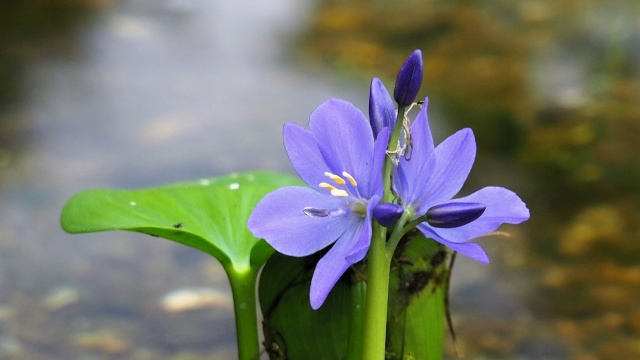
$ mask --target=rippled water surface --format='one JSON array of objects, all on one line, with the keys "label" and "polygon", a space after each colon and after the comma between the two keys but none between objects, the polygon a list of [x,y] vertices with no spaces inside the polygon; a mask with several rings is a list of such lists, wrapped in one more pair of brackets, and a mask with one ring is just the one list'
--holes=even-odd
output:
[{"label": "rippled water surface", "polygon": [[[633,1],[424,2],[322,2],[311,4],[291,0],[230,2],[197,0],[92,0],[0,5],[0,265],[0,359],[235,359],[232,310],[225,276],[215,260],[188,248],[140,234],[110,233],[73,236],[63,233],[58,224],[62,206],[73,193],[92,187],[146,187],[252,169],[291,171],[279,138],[283,121],[306,123],[309,113],[328,97],[344,97],[366,110],[369,77],[378,75],[391,87],[394,73],[410,51],[421,47],[425,58],[425,81],[421,95],[430,96],[430,111],[437,142],[460,127],[473,127],[480,153],[464,193],[488,185],[502,185],[519,192],[533,213],[527,225],[504,228],[511,236],[481,239],[494,263],[486,267],[458,257],[451,298],[459,351],[469,358],[567,358],[584,359],[640,357],[640,212],[638,144],[640,140],[640,7]],[[184,299],[193,294],[200,300],[194,304]],[[454,345],[449,343],[447,353],[453,357]]]},{"label": "rippled water surface", "polygon": [[[309,7],[293,1],[271,1],[266,5],[248,1],[99,1],[88,4],[76,4],[7,6],[8,18],[31,16],[3,33],[2,72],[5,78],[0,125],[0,324],[0,358],[33,359],[109,358],[150,359],[235,358],[234,325],[226,278],[215,260],[190,249],[144,235],[112,233],[73,236],[63,233],[58,224],[61,207],[73,193],[89,187],[146,187],[252,169],[290,170],[279,135],[284,121],[306,122],[309,113],[325,99],[335,95],[366,105],[366,81],[353,85],[301,67],[288,46],[308,18]],[[179,289],[188,289],[187,295],[198,295],[204,309],[185,312]]]}]

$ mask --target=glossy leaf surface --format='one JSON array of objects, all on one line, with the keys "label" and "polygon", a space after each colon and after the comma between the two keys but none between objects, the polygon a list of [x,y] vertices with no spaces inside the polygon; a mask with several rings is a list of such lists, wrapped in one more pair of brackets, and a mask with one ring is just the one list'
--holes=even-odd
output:
[{"label": "glossy leaf surface", "polygon": [[445,298],[448,285],[447,249],[442,245],[415,232],[406,235],[396,251],[390,276],[389,303],[387,327],[387,359],[422,359],[426,360],[442,358],[445,324]]},{"label": "glossy leaf surface", "polygon": [[229,278],[233,294],[238,346],[238,355],[241,360],[252,360],[259,357],[260,348],[258,342],[257,319],[255,308],[255,283],[259,269],[275,251],[263,240],[254,238],[246,226],[247,220],[257,202],[266,194],[283,186],[300,184],[300,180],[289,175],[263,172],[249,172],[146,189],[132,190],[104,189],[85,190],[73,196],[64,207],[61,220],[62,228],[69,233],[83,233],[116,230],[124,230],[144,233],[174,241],[205,252],[217,258],[223,266]]},{"label": "glossy leaf surface", "polygon": [[332,290],[325,302],[318,310],[313,310],[310,305],[309,295],[310,283],[315,266],[320,256],[316,254],[301,258],[292,257],[276,254],[267,263],[262,272],[259,287],[259,299],[264,318],[263,323],[266,350],[271,359],[299,359],[312,360],[361,359],[363,317],[366,286],[352,269],[348,270]]},{"label": "glossy leaf surface", "polygon": [[62,228],[69,233],[83,233],[116,230],[124,230],[144,233],[168,239],[200,250],[210,254],[217,258],[227,270],[231,267],[238,272],[246,271],[252,267],[260,267],[273,253],[273,249],[262,240],[254,238],[246,227],[246,221],[256,203],[266,194],[284,185],[300,185],[300,180],[285,174],[262,172],[249,172],[140,190],[100,189],[85,190],[73,196],[64,207],[61,220]]}]

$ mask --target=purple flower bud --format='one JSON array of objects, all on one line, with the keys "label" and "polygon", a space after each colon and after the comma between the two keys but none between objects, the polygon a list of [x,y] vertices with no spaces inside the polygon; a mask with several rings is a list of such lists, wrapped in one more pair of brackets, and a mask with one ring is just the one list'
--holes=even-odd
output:
[{"label": "purple flower bud", "polygon": [[394,98],[399,106],[407,106],[413,103],[416,97],[421,85],[423,77],[423,64],[422,55],[420,50],[415,50],[408,58],[400,70],[396,79],[394,91]]},{"label": "purple flower bud", "polygon": [[391,97],[381,80],[377,78],[373,78],[370,88],[369,109],[369,114],[371,126],[375,137],[385,127],[389,127],[393,128],[395,124],[396,116],[395,108]]},{"label": "purple flower bud", "polygon": [[399,220],[402,215],[404,211],[403,207],[397,204],[389,203],[380,203],[375,206],[372,212],[373,217],[383,226],[386,227],[393,225]]},{"label": "purple flower bud", "polygon": [[485,204],[477,203],[450,202],[431,207],[426,214],[427,222],[432,226],[438,228],[456,228],[468,224],[477,219],[483,214],[486,208]]}]

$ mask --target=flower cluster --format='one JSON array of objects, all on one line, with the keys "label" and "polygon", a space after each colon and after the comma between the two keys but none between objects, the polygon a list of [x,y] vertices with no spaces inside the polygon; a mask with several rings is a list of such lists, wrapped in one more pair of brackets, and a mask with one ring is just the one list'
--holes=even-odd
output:
[{"label": "flower cluster", "polygon": [[[335,284],[348,268],[365,257],[372,238],[372,224],[374,220],[386,227],[393,226],[402,214],[410,214],[412,222],[419,221],[417,228],[426,236],[479,262],[488,263],[489,259],[481,246],[471,240],[494,231],[503,223],[516,224],[529,219],[529,212],[522,200],[510,190],[500,187],[486,187],[466,197],[453,199],[463,186],[475,159],[476,147],[473,131],[463,128],[435,147],[430,128],[427,113],[428,98],[424,100],[420,112],[410,127],[404,110],[415,101],[423,76],[422,53],[417,49],[409,57],[398,74],[392,99],[382,82],[375,77],[371,83],[368,121],[362,112],[346,101],[331,99],[319,106],[311,115],[308,130],[290,122],[283,127],[284,144],[291,163],[299,175],[310,187],[285,187],[267,195],[260,201],[249,218],[248,227],[255,236],[264,239],[279,252],[292,256],[307,256],[334,244],[318,263],[311,282],[310,299],[312,308],[319,309]],[[392,188],[395,199],[391,202],[380,202],[386,190],[383,185],[383,165],[387,156],[393,157]],[[397,144],[389,144],[390,133],[396,128],[397,119],[402,120],[403,135]]]}]

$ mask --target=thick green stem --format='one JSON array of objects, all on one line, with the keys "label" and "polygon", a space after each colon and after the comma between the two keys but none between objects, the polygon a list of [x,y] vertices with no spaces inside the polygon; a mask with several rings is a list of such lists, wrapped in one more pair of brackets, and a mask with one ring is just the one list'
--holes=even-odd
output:
[{"label": "thick green stem", "polygon": [[402,216],[398,221],[392,233],[389,237],[389,240],[386,245],[386,252],[392,257],[394,253],[398,244],[404,235],[409,231],[415,227],[414,222],[410,222],[408,226],[404,226],[413,216],[413,211],[410,209],[405,209],[405,210]]},{"label": "thick green stem", "polygon": [[235,269],[226,269],[231,284],[235,313],[237,340],[238,352],[240,360],[255,360],[259,359],[260,353],[260,348],[258,334],[258,324],[257,317],[256,296],[255,292],[256,288],[257,270],[249,268],[244,272],[239,272]]},{"label": "thick green stem", "polygon": [[[413,220],[408,224],[405,227],[407,231],[412,229],[416,227],[421,223],[427,221],[427,216],[426,214]],[[405,233],[401,234],[404,235],[404,234]]]},{"label": "thick green stem", "polygon": [[374,222],[373,236],[368,255],[367,291],[365,311],[365,321],[362,360],[383,360],[385,355],[386,333],[386,324],[388,299],[390,264],[390,258],[387,254],[385,249],[386,229]]},{"label": "thick green stem", "polygon": [[[381,360],[385,358],[386,333],[386,326],[389,290],[389,283],[390,265],[393,254],[393,249],[388,253],[386,245],[386,228],[374,222],[371,245],[368,252],[367,275],[367,291],[365,312],[363,348],[362,359],[367,360]],[[394,166],[392,155],[386,157],[383,168],[383,184],[384,188],[383,203],[392,201],[391,182],[391,176]],[[396,123],[390,138],[387,150],[392,154],[397,153],[397,147],[401,132],[406,108],[401,106],[398,110]]]}]

